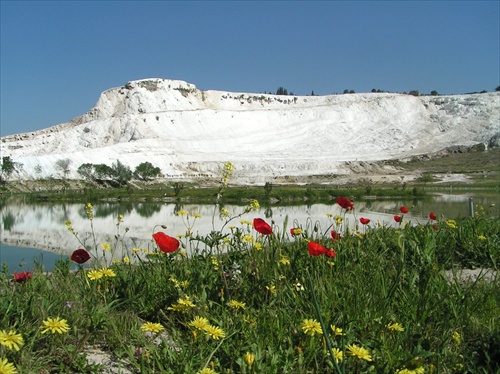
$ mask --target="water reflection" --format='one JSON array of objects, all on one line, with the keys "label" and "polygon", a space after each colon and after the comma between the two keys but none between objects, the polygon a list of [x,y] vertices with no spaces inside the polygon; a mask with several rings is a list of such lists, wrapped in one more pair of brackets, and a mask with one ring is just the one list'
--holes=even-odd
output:
[{"label": "water reflection", "polygon": [[[0,209],[2,231],[0,241],[5,245],[42,249],[57,254],[70,255],[74,250],[83,246],[90,249],[102,243],[115,243],[117,237],[125,236],[125,247],[147,248],[152,245],[151,238],[154,228],[159,229],[158,225],[165,225],[167,234],[174,236],[184,234],[188,226],[192,226],[193,234],[207,235],[213,230],[218,230],[224,225],[213,205],[178,204],[166,203],[99,203],[94,205],[94,218],[93,222],[95,242],[83,204],[30,204],[9,199]],[[427,222],[428,212],[433,211],[438,217],[451,218],[469,215],[469,193],[460,195],[438,195],[431,199],[399,201],[385,200],[355,202],[355,212],[346,214],[346,224],[350,227],[357,225],[360,217],[368,218],[375,223],[394,225],[393,215],[399,214],[399,206],[404,205],[411,210],[404,220],[423,223]],[[288,220],[288,228],[312,222],[318,223],[322,229],[326,229],[331,222],[325,213],[336,215],[341,213],[340,207],[334,203],[294,206],[281,206],[263,207],[260,212],[247,214],[241,217],[249,221],[258,216],[274,223],[276,230],[283,230],[284,221]],[[498,216],[498,194],[488,196],[473,196],[477,212],[485,212]],[[225,205],[231,216],[237,215],[243,211],[243,207],[234,205]],[[71,221],[81,243],[65,227],[65,221]],[[190,221],[177,215],[180,209],[188,212]],[[241,225],[238,218],[231,225]],[[118,224],[119,215],[123,215],[122,223]],[[201,215],[200,219],[194,219],[193,214]],[[120,259],[122,254],[117,253]]]}]

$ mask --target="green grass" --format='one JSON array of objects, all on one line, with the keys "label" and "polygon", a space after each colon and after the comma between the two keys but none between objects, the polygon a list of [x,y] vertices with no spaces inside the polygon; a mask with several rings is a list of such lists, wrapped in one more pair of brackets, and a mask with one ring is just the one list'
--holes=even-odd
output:
[{"label": "green grass", "polygon": [[[274,227],[271,235],[260,235],[249,222],[228,218],[228,233],[214,232],[206,237],[192,237],[189,232],[180,239],[181,249],[169,254],[158,251],[152,241],[150,248],[125,250],[127,257],[116,263],[105,260],[99,243],[88,249],[94,258],[91,266],[71,273],[69,261],[60,261],[51,275],[38,268],[27,282],[15,283],[7,268],[0,275],[0,329],[22,335],[24,342],[18,351],[0,344],[0,357],[15,365],[20,373],[99,373],[102,368],[86,363],[86,350],[96,346],[126,363],[129,370],[139,373],[196,373],[206,368],[218,373],[394,373],[405,368],[411,370],[421,367],[427,372],[488,373],[499,369],[500,335],[500,279],[496,272],[492,281],[482,277],[469,283],[445,275],[446,270],[481,267],[498,270],[500,258],[500,222],[478,211],[476,217],[434,222],[416,226],[402,224],[397,228],[360,225],[356,233],[345,229],[343,216],[331,217],[331,226],[322,230],[311,222],[293,222],[303,233],[292,237],[289,231],[292,226]],[[70,330],[62,334],[41,333],[41,324],[49,317],[66,319]],[[210,324],[221,329],[225,335],[215,339],[190,325],[196,316],[206,318]],[[336,251],[336,257],[310,256],[307,241],[314,241]],[[309,335],[302,329],[304,320],[324,321],[324,334]],[[88,277],[90,269],[111,268],[115,275],[93,280]],[[163,333],[146,333],[140,329],[145,322],[160,323]],[[353,344],[367,350],[371,362],[348,353]],[[343,359],[335,363],[329,358],[329,346],[342,352]],[[332,229],[342,234],[342,239],[332,241],[330,235]],[[387,325],[399,323],[404,331],[392,331]],[[247,353],[256,356],[251,366],[244,361]],[[343,329],[341,335],[335,335],[330,325]],[[252,207],[242,208],[241,219]]]}]

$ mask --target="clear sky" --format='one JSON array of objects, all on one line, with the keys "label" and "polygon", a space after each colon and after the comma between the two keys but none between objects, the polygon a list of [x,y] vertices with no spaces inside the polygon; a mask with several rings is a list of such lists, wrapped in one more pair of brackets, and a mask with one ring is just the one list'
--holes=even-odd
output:
[{"label": "clear sky", "polygon": [[176,1],[1,1],[1,136],[37,130],[68,121],[86,112],[94,105],[102,91],[125,85],[127,81],[148,78],[162,78],[183,80],[196,85],[199,89],[254,93],[273,92],[281,86],[298,95],[342,93],[345,89],[369,93],[373,88],[395,92],[418,90],[422,93],[458,94],[485,90],[493,92],[500,83],[500,1],[224,1]]}]

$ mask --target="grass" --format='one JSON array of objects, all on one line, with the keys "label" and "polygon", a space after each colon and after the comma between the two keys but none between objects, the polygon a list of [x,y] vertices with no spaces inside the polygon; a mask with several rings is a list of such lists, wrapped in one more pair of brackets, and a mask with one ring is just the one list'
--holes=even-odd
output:
[{"label": "grass", "polygon": [[[498,270],[500,258],[500,224],[497,217],[490,217],[482,209],[473,217],[445,221],[439,218],[422,225],[406,225],[405,217],[398,228],[380,227],[372,222],[353,231],[345,229],[346,215],[328,217],[332,225],[323,231],[311,221],[287,223],[282,227],[272,227],[272,235],[262,235],[262,229],[244,220],[246,212],[259,209],[255,203],[242,208],[241,216],[225,218],[227,231],[215,231],[205,237],[193,237],[189,230],[179,240],[180,248],[169,253],[161,252],[153,240],[149,248],[128,248],[128,255],[117,262],[108,263],[108,253],[97,243],[87,249],[92,256],[90,263],[70,272],[70,260],[58,262],[53,273],[45,274],[41,268],[17,283],[6,267],[0,275],[0,373],[10,373],[5,366],[11,364],[21,373],[100,373],[104,368],[87,362],[88,347],[97,347],[111,354],[135,373],[408,373],[489,373],[500,369],[500,280],[496,272],[492,281],[481,277],[464,283],[458,276],[446,277],[445,270],[480,267]],[[67,323],[69,331],[42,333],[45,320],[58,317]],[[309,255],[311,242],[335,251],[335,257]],[[8,332],[13,333],[20,349],[8,344]],[[91,225],[94,213],[90,204],[86,210]],[[219,190],[221,195],[230,195],[227,183]],[[67,223],[69,236],[79,231]],[[342,238],[331,238],[331,229],[341,234]],[[152,231],[166,231],[157,226]]]}]

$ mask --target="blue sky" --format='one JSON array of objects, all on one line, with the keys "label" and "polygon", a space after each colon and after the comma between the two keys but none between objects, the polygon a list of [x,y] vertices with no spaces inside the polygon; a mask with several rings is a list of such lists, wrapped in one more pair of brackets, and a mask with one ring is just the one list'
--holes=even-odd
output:
[{"label": "blue sky", "polygon": [[127,81],[146,78],[180,79],[195,84],[199,89],[257,93],[275,91],[280,85],[298,95],[342,93],[346,89],[368,93],[372,88],[405,93],[415,89],[425,94],[435,90],[442,94],[456,94],[486,90],[493,91],[500,83],[500,1],[259,1],[194,2],[184,1],[1,1],[1,97],[1,135],[32,131],[63,123],[86,112],[94,105],[102,91],[124,85]]}]

